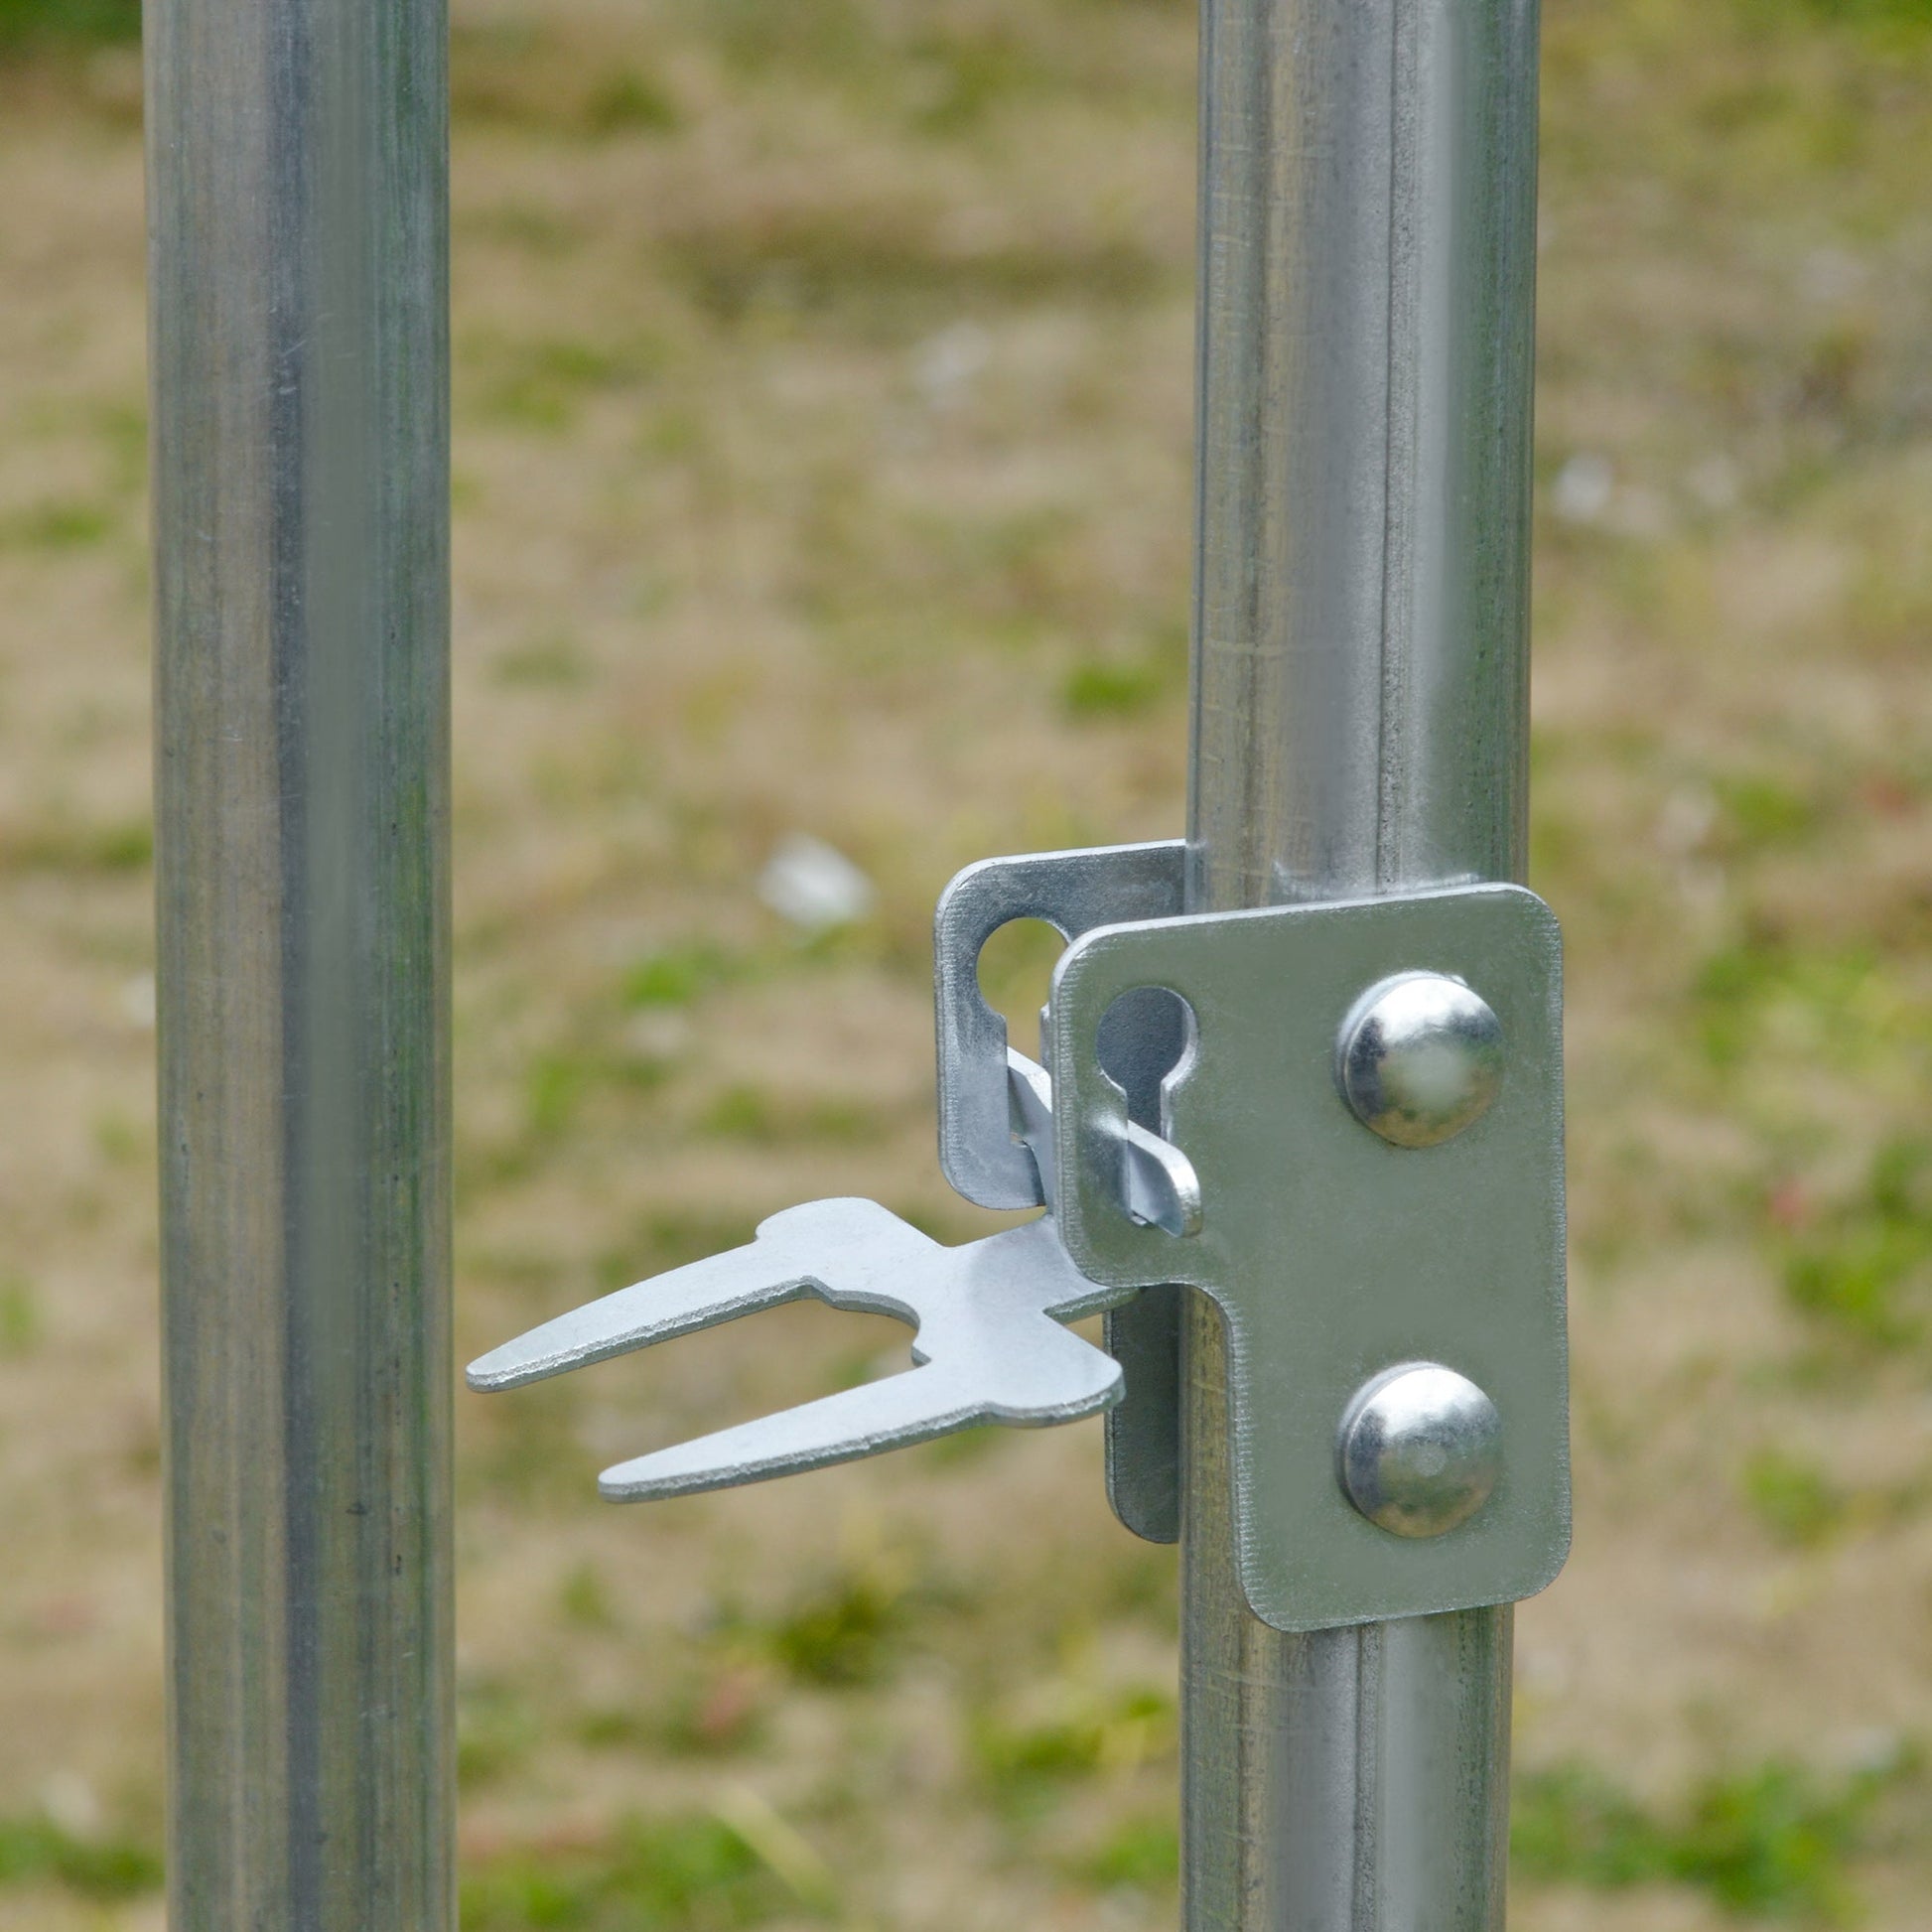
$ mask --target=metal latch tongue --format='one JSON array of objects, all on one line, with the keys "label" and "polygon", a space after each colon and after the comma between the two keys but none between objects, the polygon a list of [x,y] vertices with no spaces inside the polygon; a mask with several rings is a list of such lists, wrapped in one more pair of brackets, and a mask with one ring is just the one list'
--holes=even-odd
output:
[{"label": "metal latch tongue", "polygon": [[602,1472],[599,1489],[610,1500],[638,1500],[697,1492],[826,1466],[989,1423],[1035,1426],[1079,1420],[1119,1401],[1122,1377],[1118,1363],[1060,1324],[1120,1303],[1132,1292],[1102,1287],[1077,1273],[1046,1218],[957,1247],[941,1246],[874,1201],[850,1198],[818,1201],[780,1212],[761,1224],[753,1243],[628,1287],[541,1325],[471,1363],[467,1380],[481,1392],[509,1389],[802,1298],[814,1297],[837,1309],[892,1314],[914,1325],[913,1369],[621,1463]]}]

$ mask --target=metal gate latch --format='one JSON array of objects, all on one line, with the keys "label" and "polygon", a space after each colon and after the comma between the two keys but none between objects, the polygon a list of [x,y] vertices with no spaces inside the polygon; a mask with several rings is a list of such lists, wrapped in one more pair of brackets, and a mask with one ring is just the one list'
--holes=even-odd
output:
[{"label": "metal gate latch", "polygon": [[[805,1296],[913,1322],[913,1370],[617,1465],[599,1483],[613,1500],[690,1493],[843,1461],[988,1422],[1050,1425],[1109,1410],[1108,1493],[1127,1527],[1159,1541],[1176,1534],[1179,1298],[1191,1287],[1215,1301],[1226,1332],[1236,1567],[1255,1614],[1290,1631],[1518,1600],[1556,1577],[1569,1541],[1559,938],[1553,914],[1527,890],[1499,884],[1228,913],[1183,914],[1184,848],[1176,842],[988,860],[959,874],[939,900],[935,932],[940,1156],[953,1187],[986,1208],[1046,1207],[1034,1222],[948,1249],[869,1200],[825,1200],[773,1215],[748,1246],[627,1288],[537,1327],[471,1365],[473,1388],[502,1390]],[[978,989],[977,958],[991,933],[1015,918],[1043,918],[1068,939],[1042,1020],[1043,1068],[1016,1051]],[[1105,1353],[1060,1324],[1109,1310]]]}]

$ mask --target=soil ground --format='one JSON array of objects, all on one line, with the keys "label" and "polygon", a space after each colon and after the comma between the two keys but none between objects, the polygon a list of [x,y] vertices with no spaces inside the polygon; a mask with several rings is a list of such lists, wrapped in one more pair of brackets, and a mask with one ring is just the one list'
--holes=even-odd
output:
[{"label": "soil ground", "polygon": [[[465,0],[456,36],[458,1294],[465,1356],[593,1292],[741,1237],[761,1211],[828,1192],[870,1192],[954,1239],[978,1228],[932,1159],[927,920],[937,887],[977,855],[1173,832],[1182,817],[1190,408],[1193,12],[1162,0]],[[1547,21],[1537,571],[1535,873],[1570,933],[1578,1540],[1567,1575],[1519,1614],[1516,1923],[1536,1932],[1692,1932],[1743,1919],[1918,1932],[1932,1891],[1932,19],[1921,0],[1554,0]],[[750,1492],[617,1513],[593,1500],[603,1461],[863,1377],[904,1346],[892,1324],[795,1309],[523,1396],[460,1400],[464,1851],[470,1927],[843,1927],[887,1932],[1152,1929],[1173,1923],[1173,1565],[1107,1517],[1095,1429],[984,1436]],[[0,1929],[159,1927],[159,1567],[139,66],[112,41],[0,50]],[[865,918],[808,942],[759,901],[760,871],[793,833],[836,845],[875,885]],[[1050,954],[1022,936],[992,970],[1012,1013],[1035,1007]]]}]

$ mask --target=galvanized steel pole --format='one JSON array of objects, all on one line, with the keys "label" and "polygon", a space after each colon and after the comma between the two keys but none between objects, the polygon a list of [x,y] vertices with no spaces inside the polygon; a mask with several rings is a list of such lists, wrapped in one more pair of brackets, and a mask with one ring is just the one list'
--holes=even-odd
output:
[{"label": "galvanized steel pole", "polygon": [[[1189,909],[1205,911],[1522,876],[1525,860],[1528,566],[1538,27],[1535,0],[1203,0],[1199,479]],[[1285,1636],[1250,1615],[1232,1568],[1224,1354],[1213,1304],[1194,1296],[1185,1328],[1183,1387],[1183,1881],[1187,1932],[1489,1932],[1503,1923],[1511,1626],[1506,1608]]]},{"label": "galvanized steel pole", "polygon": [[170,1914],[183,1932],[447,1932],[453,1925],[449,1331],[447,108],[445,0],[151,0],[147,10],[158,706],[159,973],[170,1703]]}]

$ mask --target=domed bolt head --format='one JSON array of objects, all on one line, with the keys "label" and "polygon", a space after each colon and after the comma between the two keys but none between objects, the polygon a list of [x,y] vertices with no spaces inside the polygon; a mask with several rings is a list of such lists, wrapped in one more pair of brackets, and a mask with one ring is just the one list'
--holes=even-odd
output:
[{"label": "domed bolt head", "polygon": [[1413,1539],[1440,1536],[1469,1519],[1490,1496],[1501,1470],[1501,1420],[1486,1394],[1468,1378],[1437,1363],[1407,1363],[1386,1370],[1361,1388],[1344,1414],[1338,1442],[1341,1485],[1356,1509],[1384,1530]]},{"label": "domed bolt head", "polygon": [[1501,1025],[1487,1003],[1461,981],[1434,973],[1409,973],[1383,981],[1364,994],[1344,1020],[1337,1044],[1336,1079],[1344,1100],[1359,1120],[1386,1141],[1405,1148],[1425,1148],[1444,1142],[1469,1126],[1487,1110],[1503,1082],[1504,1046]]}]

